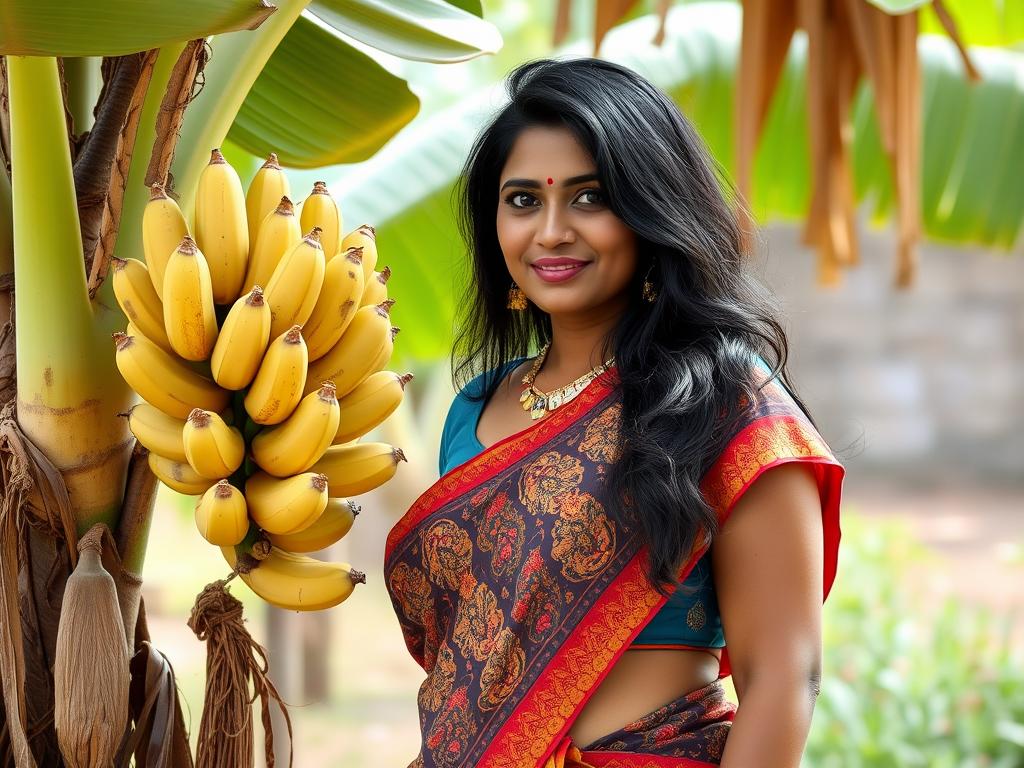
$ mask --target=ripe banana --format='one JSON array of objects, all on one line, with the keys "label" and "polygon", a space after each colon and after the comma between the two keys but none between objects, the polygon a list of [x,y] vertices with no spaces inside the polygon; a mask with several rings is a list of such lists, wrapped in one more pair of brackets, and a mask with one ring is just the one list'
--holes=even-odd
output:
[{"label": "ripe banana", "polygon": [[299,220],[294,211],[294,207],[289,197],[285,196],[280,198],[276,208],[270,211],[257,226],[256,239],[251,248],[246,276],[243,282],[245,291],[254,285],[267,286],[277,265],[285,254],[289,253],[302,239]]},{"label": "ripe banana", "polygon": [[155,182],[150,188],[150,199],[144,208],[142,228],[143,234],[143,253],[149,272],[149,276],[158,295],[162,297],[162,287],[166,265],[171,255],[185,235],[189,233],[185,218],[177,203],[166,194],[163,185]]},{"label": "ripe banana", "polygon": [[351,528],[355,518],[361,510],[360,506],[351,500],[343,498],[330,498],[324,511],[314,524],[300,532],[292,534],[267,534],[271,544],[287,552],[298,553],[316,552],[325,549],[340,540]]},{"label": "ripe banana", "polygon": [[295,325],[272,341],[268,348],[254,380],[249,388],[244,400],[245,410],[255,423],[265,425],[279,424],[289,416],[303,397],[307,374],[308,352],[299,326]]},{"label": "ripe banana", "polygon": [[378,304],[388,298],[386,284],[391,275],[390,267],[385,266],[384,270],[379,272],[375,271],[372,275],[370,281],[366,284],[362,298],[359,307]]},{"label": "ripe banana", "polygon": [[402,450],[384,442],[371,442],[352,445],[331,446],[319,461],[309,471],[322,473],[327,476],[329,496],[355,496],[378,487],[394,476],[399,461],[407,461]]},{"label": "ripe banana", "polygon": [[269,533],[295,533],[311,526],[324,511],[328,501],[327,478],[320,473],[308,472],[285,478],[278,478],[263,472],[257,472],[246,480],[245,491],[249,514],[255,523]]},{"label": "ripe banana", "polygon": [[340,415],[339,404],[336,398],[334,383],[324,381],[319,390],[304,397],[291,415],[278,426],[261,430],[253,439],[251,444],[252,456],[261,469],[278,477],[288,477],[305,471],[317,461],[331,443],[337,431]]},{"label": "ripe banana", "polygon": [[[272,546],[270,555],[259,561],[257,566],[248,572],[239,574],[241,578],[253,592],[272,605],[289,610],[304,611],[322,610],[338,605],[351,595],[356,583],[365,583],[365,575],[346,563],[334,563],[321,561],[309,556],[292,554]],[[230,567],[236,567],[238,557],[234,547],[222,547],[221,551]]]},{"label": "ripe banana", "polygon": [[307,394],[321,381],[334,380],[339,398],[343,397],[368,375],[368,368],[383,347],[389,334],[390,322],[389,310],[395,301],[390,299],[377,305],[359,309],[339,340],[324,356],[310,364],[306,386]]},{"label": "ripe banana", "polygon": [[230,304],[239,296],[246,271],[249,247],[249,236],[245,195],[238,173],[225,160],[219,149],[212,149],[209,163],[200,175],[197,186],[195,205],[195,219],[196,241],[207,258],[212,284],[214,301],[218,304]]},{"label": "ripe banana", "polygon": [[364,295],[364,279],[361,264],[362,248],[353,248],[327,262],[322,289],[310,317],[303,326],[303,332],[307,342],[310,360],[317,360],[328,352],[338,341],[356,314],[360,297]]},{"label": "ripe banana", "polygon": [[191,411],[184,427],[182,435],[187,461],[197,474],[203,477],[216,480],[229,477],[242,463],[245,453],[245,443],[241,433],[237,428],[227,425],[218,414],[197,408]]},{"label": "ripe banana", "polygon": [[187,462],[178,462],[151,451],[147,459],[150,468],[159,480],[177,492],[187,495],[197,495],[202,494],[217,481],[204,478],[198,475]]},{"label": "ripe banana", "polygon": [[269,305],[265,302],[262,289],[256,284],[246,295],[237,299],[226,317],[222,326],[210,360],[213,378],[221,386],[230,390],[240,390],[249,385],[257,373],[269,342],[271,321]]},{"label": "ripe banana", "polygon": [[364,284],[368,284],[371,279],[377,263],[378,257],[375,238],[375,229],[366,223],[344,237],[339,249],[342,253],[351,247],[363,247],[363,258]]},{"label": "ripe banana", "polygon": [[130,322],[140,329],[140,332],[167,352],[174,352],[164,328],[163,307],[162,302],[146,265],[135,259],[123,259],[112,257],[113,276],[112,285],[118,303]]},{"label": "ripe banana", "polygon": [[130,387],[146,401],[170,416],[185,419],[194,407],[219,412],[225,410],[231,394],[189,367],[187,363],[164,351],[143,336],[131,336],[121,333],[113,333],[116,346],[116,363],[121,374]]},{"label": "ripe banana", "polygon": [[216,341],[218,333],[210,271],[204,256],[190,236],[185,235],[167,263],[163,286],[163,317],[166,334],[174,351],[185,360],[200,361],[208,359]]},{"label": "ripe banana", "polygon": [[149,450],[174,461],[187,462],[182,435],[185,421],[168,415],[148,403],[140,403],[133,406],[128,413],[129,428],[140,444]]},{"label": "ripe banana", "polygon": [[[266,216],[277,207],[282,197],[291,195],[290,186],[286,175],[280,167],[276,153],[270,153],[269,157],[255,175],[247,191],[245,199],[246,215],[250,248],[250,261],[252,256],[252,249],[258,236],[258,231]],[[266,285],[264,281],[259,285]]]},{"label": "ripe banana", "polygon": [[271,336],[276,337],[292,325],[303,325],[312,313],[323,283],[326,262],[320,242],[320,229],[314,226],[305,237],[281,258],[274,270],[265,291],[272,315]]},{"label": "ripe banana", "polygon": [[340,412],[345,415],[340,421],[339,427],[332,441],[333,444],[347,443],[366,434],[385,420],[402,403],[405,385],[415,377],[412,373],[400,375],[391,371],[381,370],[370,375],[348,394],[339,401]]},{"label": "ripe banana", "polygon": [[227,479],[222,479],[205,491],[195,506],[194,515],[197,527],[202,536],[212,544],[220,546],[233,546],[241,542],[247,533],[249,526],[246,501],[242,492],[230,484]]},{"label": "ripe banana", "polygon": [[306,232],[315,226],[321,228],[321,243],[324,251],[326,262],[332,260],[337,253],[343,218],[336,202],[329,192],[325,182],[321,181],[316,181],[309,196],[305,199],[302,205],[300,219],[302,231]]}]

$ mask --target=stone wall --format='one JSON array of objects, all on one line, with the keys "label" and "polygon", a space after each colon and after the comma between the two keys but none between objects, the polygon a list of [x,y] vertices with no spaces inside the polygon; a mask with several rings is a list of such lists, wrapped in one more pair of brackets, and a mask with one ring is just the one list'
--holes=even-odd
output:
[{"label": "stone wall", "polygon": [[1024,487],[1024,252],[998,252],[925,243],[919,248],[919,267],[915,287],[901,292],[892,287],[896,248],[893,233],[860,227],[861,265],[843,272],[842,285],[832,290],[815,286],[815,253],[800,243],[800,229],[791,225],[771,225],[762,229],[756,270],[779,297],[790,338],[793,380],[825,436],[850,470],[849,481],[892,479],[924,486],[942,482]]}]

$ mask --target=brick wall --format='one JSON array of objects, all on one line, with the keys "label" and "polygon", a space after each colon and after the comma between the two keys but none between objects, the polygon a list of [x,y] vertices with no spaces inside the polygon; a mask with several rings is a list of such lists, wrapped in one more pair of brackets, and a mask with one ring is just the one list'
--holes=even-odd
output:
[{"label": "brick wall", "polygon": [[1006,253],[925,243],[919,250],[919,269],[915,287],[902,293],[891,287],[895,261],[895,241],[891,233],[860,228],[861,265],[845,272],[840,288],[826,290],[815,286],[814,252],[800,244],[798,227],[771,224],[762,230],[756,269],[779,297],[790,338],[793,379],[825,436],[850,470],[850,481],[893,479],[925,485],[947,481],[1024,487],[1024,252]]}]

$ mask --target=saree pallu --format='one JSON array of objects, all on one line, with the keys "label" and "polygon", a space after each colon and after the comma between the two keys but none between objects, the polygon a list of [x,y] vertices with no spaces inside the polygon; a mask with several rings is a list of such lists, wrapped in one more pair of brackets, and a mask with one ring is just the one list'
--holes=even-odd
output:
[{"label": "saree pallu", "polygon": [[[718,682],[692,692],[580,750],[566,735],[580,710],[633,639],[666,602],[645,576],[647,552],[636,531],[609,518],[602,502],[607,466],[616,459],[614,437],[622,410],[614,366],[589,383],[577,397],[529,427],[501,441],[446,473],[417,499],[389,533],[385,551],[384,576],[409,652],[427,674],[417,696],[422,746],[410,768],[571,768],[575,766],[614,766],[618,768],[686,768],[718,765],[734,707],[721,699],[721,678],[730,674],[727,646],[723,651]],[[764,470],[796,460],[812,465],[821,498],[824,539],[824,600],[835,578],[840,531],[838,515],[843,468],[786,390],[774,380],[765,387],[702,482],[702,491],[723,526],[738,499]],[[709,546],[700,535],[678,575],[681,583]]]}]

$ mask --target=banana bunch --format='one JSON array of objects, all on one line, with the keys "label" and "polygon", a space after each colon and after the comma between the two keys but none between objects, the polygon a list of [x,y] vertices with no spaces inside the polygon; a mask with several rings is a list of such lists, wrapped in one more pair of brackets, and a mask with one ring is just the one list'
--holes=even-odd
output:
[{"label": "banana bunch", "polygon": [[138,442],[148,450],[149,467],[169,488],[195,497],[195,523],[201,535],[217,548],[253,591],[272,604],[295,610],[317,610],[340,604],[365,577],[347,564],[327,563],[307,555],[333,545],[349,531],[361,507],[349,498],[374,489],[393,477],[405,454],[395,445],[357,442],[396,410],[413,375],[387,371],[398,329],[390,323],[389,267],[378,270],[375,228],[365,224],[344,235],[341,211],[324,182],[316,182],[306,200],[294,205],[287,177],[272,153],[246,191],[232,166],[216,148],[199,179],[190,221],[162,185],[154,184],[142,220],[144,259],[112,260],[114,295],[129,321],[125,333],[114,333],[116,364],[141,401],[124,415]]}]

